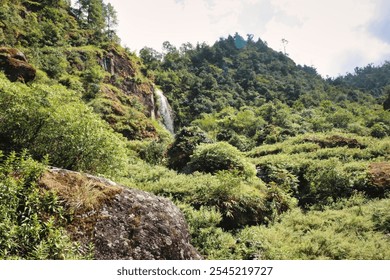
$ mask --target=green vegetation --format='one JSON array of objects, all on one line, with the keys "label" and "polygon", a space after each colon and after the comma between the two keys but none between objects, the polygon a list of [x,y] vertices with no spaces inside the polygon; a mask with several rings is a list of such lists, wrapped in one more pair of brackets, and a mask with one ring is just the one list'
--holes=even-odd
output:
[{"label": "green vegetation", "polygon": [[187,166],[189,172],[193,172],[198,171],[202,172],[215,174],[219,171],[226,170],[236,172],[237,175],[241,175],[247,178],[254,177],[256,173],[254,166],[247,162],[237,149],[229,144],[225,142],[219,142],[212,144],[207,144],[199,145],[196,149],[191,157],[191,159]]},{"label": "green vegetation", "polygon": [[78,245],[73,243],[63,227],[65,223],[65,212],[58,199],[54,193],[42,189],[37,186],[36,182],[43,172],[45,168],[44,164],[39,163],[33,160],[24,153],[17,157],[15,153],[11,153],[6,159],[2,155],[0,167],[0,259],[69,259],[80,258],[81,256],[78,252]]},{"label": "green vegetation", "polygon": [[[256,42],[250,35],[246,40],[238,34],[219,39],[213,46],[184,44],[179,49],[165,41],[163,55],[148,47],[141,50],[139,57],[120,46],[115,31],[116,15],[111,5],[99,0],[77,1],[75,8],[67,1],[3,1],[0,7],[0,46],[20,48],[36,71],[36,79],[27,83],[10,81],[0,72],[0,259],[52,259],[89,258],[85,253],[81,254],[66,226],[73,213],[92,208],[102,200],[114,194],[115,190],[102,191],[82,183],[72,190],[41,187],[39,182],[47,165],[104,176],[130,187],[137,188],[171,199],[183,212],[189,224],[192,242],[205,258],[214,259],[390,259],[389,224],[390,158],[389,63],[356,69],[355,73],[333,79],[322,80],[313,67],[297,65],[284,54],[271,49],[259,38]],[[156,111],[153,94],[156,85],[164,91],[175,113],[175,136],[170,135],[153,115]]]},{"label": "green vegetation", "polygon": [[198,145],[202,143],[211,143],[211,140],[207,137],[206,133],[194,125],[193,127],[185,127],[176,134],[174,143],[171,146],[168,151],[169,165],[170,168],[181,171],[185,167],[189,161],[195,150]]},{"label": "green vegetation", "polygon": [[299,208],[283,216],[281,221],[268,228],[263,226],[245,228],[239,235],[241,251],[245,254],[244,258],[254,256],[266,259],[331,259],[335,260],[350,259],[379,259],[388,260],[390,256],[389,237],[384,235],[385,231],[379,230],[375,216],[388,216],[386,209],[390,206],[389,200],[373,201],[368,203],[362,198],[358,196],[350,199],[341,201],[329,209],[322,211],[310,211],[304,214]]},{"label": "green vegetation", "polygon": [[77,93],[70,91],[59,85],[51,86],[36,84],[30,87],[23,84],[12,84],[3,75],[0,79],[0,106],[1,110],[0,117],[2,121],[0,125],[1,150],[8,152],[15,151],[19,152],[27,148],[33,157],[40,160],[49,155],[51,164],[58,167],[95,173],[110,174],[114,170],[122,170],[126,164],[126,152],[124,140],[118,135],[87,106],[81,100]]}]

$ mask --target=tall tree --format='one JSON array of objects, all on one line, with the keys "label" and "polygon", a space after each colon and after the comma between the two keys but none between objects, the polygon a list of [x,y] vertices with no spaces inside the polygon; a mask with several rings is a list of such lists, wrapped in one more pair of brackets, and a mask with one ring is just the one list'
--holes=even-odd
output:
[{"label": "tall tree", "polygon": [[104,12],[104,4],[102,0],[78,0],[77,2],[79,6],[81,16],[86,22],[88,28],[98,32],[100,32],[104,29],[105,25]]},{"label": "tall tree", "polygon": [[87,11],[88,14],[87,19],[88,26],[92,29],[99,32],[103,30],[105,26],[104,17],[103,1],[101,0],[89,0],[89,5]]},{"label": "tall tree", "polygon": [[115,32],[115,29],[118,23],[117,13],[113,6],[109,3],[107,5],[103,4],[104,6],[104,10],[105,26],[106,32],[109,39],[112,40],[113,36]]}]

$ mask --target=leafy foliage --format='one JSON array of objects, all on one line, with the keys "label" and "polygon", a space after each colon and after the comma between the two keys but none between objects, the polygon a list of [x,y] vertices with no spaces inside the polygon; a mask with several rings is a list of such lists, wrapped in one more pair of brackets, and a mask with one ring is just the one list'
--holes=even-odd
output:
[{"label": "leafy foliage", "polygon": [[106,5],[100,0],[77,1],[80,3],[79,9],[72,8],[70,1],[64,0],[58,1],[12,1],[3,1],[0,10],[2,24],[0,27],[0,43],[4,45],[20,45],[24,47],[32,47],[37,48],[45,46],[78,46],[84,44],[98,44],[106,42],[117,42],[118,39],[114,32],[116,21],[115,13],[110,5]]},{"label": "leafy foliage", "polygon": [[339,77],[333,80],[333,83],[338,84],[343,84],[352,87],[367,90],[373,95],[378,97],[386,94],[386,88],[390,83],[389,77],[390,71],[390,62],[386,60],[382,65],[378,66],[374,66],[372,63],[364,67],[357,67],[354,69],[354,73],[349,73],[345,76]]},{"label": "leafy foliage", "polygon": [[255,170],[254,166],[247,162],[237,149],[229,144],[225,142],[219,142],[212,144],[201,144],[195,149],[194,153],[191,157],[191,159],[187,166],[187,170],[190,172],[194,172],[196,171],[215,174],[216,172],[225,170],[235,172],[237,172],[237,175],[241,175],[247,178],[253,177],[255,174]]},{"label": "leafy foliage", "polygon": [[179,131],[176,136],[174,142],[168,151],[169,167],[179,171],[183,169],[187,164],[190,160],[193,153],[197,146],[202,143],[209,143],[212,141],[208,137],[205,132],[198,128],[200,127],[192,126],[194,127],[186,127]]},{"label": "leafy foliage", "polygon": [[[263,226],[248,228],[239,233],[239,237],[242,242],[242,250],[245,254],[244,258],[249,258],[253,256],[263,259],[328,259],[336,260],[343,259],[389,259],[390,249],[388,237],[378,232],[372,218],[377,217],[382,209],[388,205],[389,199],[381,201],[374,201],[362,206],[362,200],[356,205],[340,210],[329,209],[321,212],[317,211],[311,211],[306,214],[297,209],[287,214],[283,217],[282,221],[268,228]],[[356,197],[352,199],[356,201]]]},{"label": "leafy foliage", "polygon": [[308,73],[296,66],[294,62],[282,53],[278,53],[272,50],[260,39],[255,43],[250,37],[246,42],[240,35],[236,34],[225,39],[221,39],[212,46],[204,44],[199,44],[195,47],[189,44],[184,44],[180,50],[166,42],[166,52],[161,63],[158,63],[160,55],[153,50],[145,48],[140,52],[146,66],[150,66],[149,75],[155,77],[156,82],[168,95],[176,112],[180,112],[176,120],[179,125],[185,124],[197,118],[203,113],[209,113],[221,110],[226,107],[231,106],[237,109],[243,106],[259,106],[269,100],[278,99],[291,102],[299,98],[304,91],[312,91],[314,87],[323,91],[323,83],[318,75]]},{"label": "leafy foliage", "polygon": [[28,149],[35,158],[40,159],[49,154],[51,164],[68,169],[88,171],[94,173],[116,174],[118,170],[125,168],[126,162],[126,150],[122,137],[116,134],[96,115],[83,103],[75,92],[69,91],[60,86],[35,85],[31,88],[21,84],[12,84],[2,77],[0,87],[0,106],[1,110],[0,117],[3,120],[0,125],[0,144],[2,149],[8,152]]},{"label": "leafy foliage", "polygon": [[24,153],[18,157],[15,153],[11,153],[6,159],[1,159],[0,167],[0,259],[72,259],[81,257],[77,251],[78,246],[72,242],[62,227],[65,221],[64,215],[64,211],[57,197],[52,193],[38,188],[37,181],[46,166],[33,160]]}]

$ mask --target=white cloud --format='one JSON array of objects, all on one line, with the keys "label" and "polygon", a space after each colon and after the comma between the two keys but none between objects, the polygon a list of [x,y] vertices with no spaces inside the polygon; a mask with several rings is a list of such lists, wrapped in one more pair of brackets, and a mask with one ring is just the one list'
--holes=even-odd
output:
[{"label": "white cloud", "polygon": [[[271,0],[272,4],[282,13],[278,17],[274,17],[267,25],[267,31],[264,35],[264,39],[268,41],[271,47],[280,48],[280,42],[281,38],[286,38],[289,42],[286,50],[297,63],[312,65],[316,67],[321,74],[326,75],[335,76],[353,70],[354,66],[362,66],[369,63],[381,61],[388,51],[388,46],[368,33],[366,29],[367,24],[371,21],[374,16],[375,4],[372,0],[345,0],[341,1],[333,0],[323,1],[301,0]],[[300,21],[300,26],[290,26],[282,22],[280,17],[284,15],[282,14],[294,17]],[[353,58],[358,58],[355,65]],[[364,65],[356,65],[359,63]]]},{"label": "white cloud", "polygon": [[139,50],[145,46],[161,49],[162,43],[168,41],[177,46],[187,42],[193,43],[202,42],[213,44],[217,39],[238,32],[245,36],[248,32],[268,42],[270,47],[278,51],[282,50],[281,38],[286,38],[289,42],[286,49],[292,59],[301,64],[313,65],[321,74],[333,76],[350,71],[356,66],[363,66],[371,62],[378,63],[390,58],[389,45],[374,35],[369,29],[369,25],[378,13],[378,3],[385,0],[242,0],[125,0],[109,0],[118,11],[119,21],[118,33],[123,43],[133,50]]},{"label": "white cloud", "polygon": [[138,1],[132,0],[128,1],[114,0],[109,1],[118,10],[119,24],[118,33],[121,38],[123,43],[134,50],[140,50],[142,47],[147,46],[160,49],[164,41],[169,41],[174,44],[179,44],[184,43],[189,40],[194,41],[202,40],[202,35],[196,30],[205,30],[206,37],[208,37],[208,17],[204,12],[206,9],[203,1],[188,1],[184,4],[171,0],[163,0],[159,1],[147,0]]},{"label": "white cloud", "polygon": [[[244,34],[253,33],[254,27],[248,28],[244,27],[259,20],[255,18],[251,21],[244,16],[250,7],[264,1],[254,0],[163,0],[158,1],[148,0],[139,1],[133,0],[126,1],[120,0],[108,0],[118,10],[119,22],[118,34],[122,40],[122,42],[133,50],[139,50],[145,46],[152,47],[156,49],[161,49],[163,41],[169,41],[175,45],[179,46],[183,43],[189,42],[193,43],[202,42],[206,42],[212,44],[221,37],[225,37],[230,34],[237,32]],[[242,20],[244,18],[248,20]]]}]

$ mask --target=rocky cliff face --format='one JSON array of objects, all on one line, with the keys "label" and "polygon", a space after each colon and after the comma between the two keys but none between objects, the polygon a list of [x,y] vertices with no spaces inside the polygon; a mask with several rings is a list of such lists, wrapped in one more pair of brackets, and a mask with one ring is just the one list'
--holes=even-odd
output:
[{"label": "rocky cliff face", "polygon": [[133,65],[131,61],[127,55],[118,51],[114,48],[109,48],[100,60],[100,64],[105,70],[111,74],[111,75],[107,82],[116,86],[122,90],[125,94],[134,95],[138,97],[138,98],[145,107],[144,114],[148,117],[152,117],[155,111],[154,90],[152,83],[140,80],[142,76],[139,72],[136,65]]},{"label": "rocky cliff face", "polygon": [[[120,133],[130,140],[151,139],[159,138],[156,128],[151,120],[155,115],[156,107],[154,96],[154,86],[152,82],[142,74],[140,59],[118,45],[113,44],[98,48],[93,46],[68,48],[63,50],[65,58],[68,64],[69,74],[73,81],[83,81],[83,86],[85,90],[87,102],[102,119],[108,122],[115,131]],[[85,73],[89,73],[93,69],[95,70],[93,77],[85,83]],[[91,93],[90,88],[97,90]],[[63,83],[68,86],[69,83]],[[92,81],[95,77],[96,81]]]},{"label": "rocky cliff face", "polygon": [[189,242],[190,238],[187,225],[183,215],[169,200],[138,190],[127,188],[105,179],[61,169],[51,169],[45,173],[40,182],[41,187],[54,191],[61,198],[68,213],[73,216],[67,228],[73,239],[80,242],[85,250],[92,244],[93,248],[94,259],[121,259],[144,260],[168,260],[201,259],[200,255]]}]

